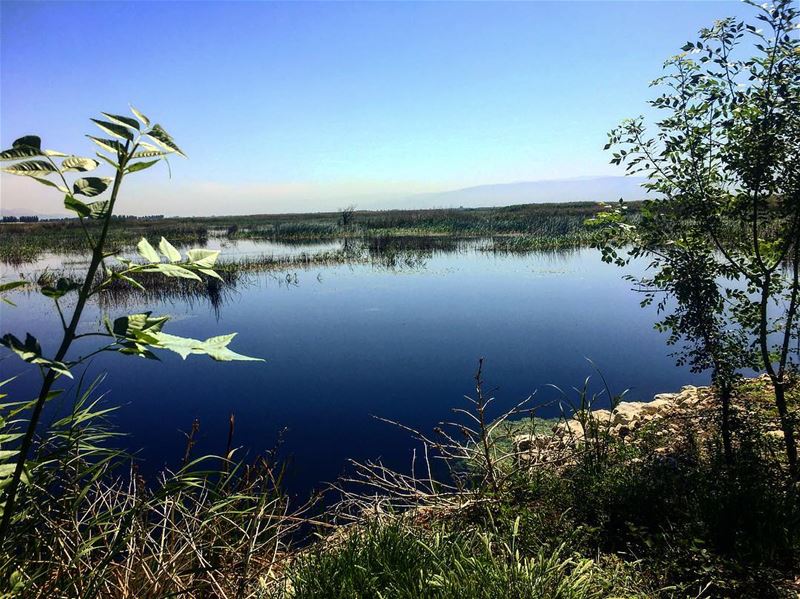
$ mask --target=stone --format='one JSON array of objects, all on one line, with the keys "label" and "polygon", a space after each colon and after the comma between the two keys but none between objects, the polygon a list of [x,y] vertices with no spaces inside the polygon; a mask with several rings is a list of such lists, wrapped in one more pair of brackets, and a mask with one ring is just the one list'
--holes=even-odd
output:
[{"label": "stone", "polygon": [[671,402],[674,402],[679,395],[678,393],[659,393],[654,396],[653,401],[658,401],[663,400]]},{"label": "stone", "polygon": [[640,410],[643,415],[652,415],[665,412],[675,404],[672,398],[664,398],[659,395],[651,402],[641,404]]},{"label": "stone", "polygon": [[641,404],[630,402],[621,402],[616,407],[613,414],[613,425],[630,424],[636,419],[639,414]]}]

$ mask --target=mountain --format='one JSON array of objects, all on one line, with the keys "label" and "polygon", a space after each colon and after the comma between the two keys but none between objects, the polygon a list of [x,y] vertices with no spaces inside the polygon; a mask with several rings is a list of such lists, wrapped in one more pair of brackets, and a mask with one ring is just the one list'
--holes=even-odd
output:
[{"label": "mountain", "polygon": [[643,199],[646,191],[641,188],[644,178],[634,177],[605,176],[518,182],[475,186],[446,192],[417,194],[404,200],[399,208],[466,207],[501,206],[529,203],[550,203],[588,201],[599,202],[612,202],[622,198],[629,201]]}]

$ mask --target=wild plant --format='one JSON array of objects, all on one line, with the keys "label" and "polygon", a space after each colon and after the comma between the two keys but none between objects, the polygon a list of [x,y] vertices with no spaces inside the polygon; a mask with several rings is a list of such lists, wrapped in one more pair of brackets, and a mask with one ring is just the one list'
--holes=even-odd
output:
[{"label": "wild plant", "polygon": [[[228,347],[236,333],[201,340],[179,337],[162,331],[170,317],[142,313],[104,319],[102,329],[80,329],[86,305],[101,296],[107,288],[120,281],[137,288],[143,288],[138,279],[151,273],[199,281],[202,277],[220,278],[214,269],[219,252],[203,249],[190,249],[185,256],[163,237],[156,248],[143,237],[137,245],[139,260],[126,259],[107,247],[121,186],[127,176],[154,166],[171,155],[185,156],[171,136],[158,124],[154,124],[138,110],[131,108],[132,116],[103,113],[104,120],[91,119],[107,137],[86,136],[100,148],[93,159],[42,148],[40,137],[31,135],[17,139],[10,149],[0,152],[0,160],[13,162],[3,172],[26,177],[64,194],[64,207],[76,214],[91,259],[82,280],[63,277],[39,289],[41,293],[52,300],[62,327],[61,340],[54,354],[46,355],[39,341],[28,333],[23,341],[10,333],[0,338],[0,343],[25,361],[38,367],[42,381],[38,395],[34,400],[13,408],[15,414],[25,414],[24,432],[4,436],[0,479],[2,518],[0,522],[0,548],[14,555],[12,527],[20,525],[22,516],[15,508],[21,484],[35,485],[32,475],[38,470],[30,459],[44,405],[64,390],[55,386],[63,377],[71,378],[79,365],[100,352],[115,352],[145,358],[155,358],[154,350],[170,350],[185,358],[193,354],[207,355],[215,360],[255,360],[233,352]],[[101,166],[101,161],[111,168],[112,177],[83,176]],[[88,340],[105,340],[90,350],[81,349],[79,357],[74,356],[74,348]],[[26,282],[13,280],[0,286],[0,291],[7,291]],[[68,297],[75,299],[70,313],[66,313],[64,303]],[[107,199],[96,198],[110,189]],[[100,228],[86,225],[95,220]],[[109,266],[112,259],[120,268]],[[93,200],[86,203],[80,197]]]}]

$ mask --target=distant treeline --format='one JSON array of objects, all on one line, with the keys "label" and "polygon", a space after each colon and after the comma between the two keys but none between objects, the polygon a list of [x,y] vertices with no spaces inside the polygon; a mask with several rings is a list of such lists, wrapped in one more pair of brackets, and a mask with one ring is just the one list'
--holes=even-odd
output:
[{"label": "distant treeline", "polygon": [[[51,222],[77,221],[77,217],[47,218],[41,218],[38,216],[2,216],[2,223],[22,223]],[[162,220],[166,217],[163,214],[159,215],[147,215],[143,216],[129,215],[112,215],[112,220],[118,220],[151,221]]]},{"label": "distant treeline", "polygon": [[22,222],[26,223],[39,222],[39,216],[2,216],[2,223],[11,223]]}]

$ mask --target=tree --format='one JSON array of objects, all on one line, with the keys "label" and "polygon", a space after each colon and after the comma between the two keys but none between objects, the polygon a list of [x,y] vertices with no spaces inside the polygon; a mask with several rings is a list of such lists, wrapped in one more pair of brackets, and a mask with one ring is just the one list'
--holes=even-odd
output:
[{"label": "tree", "polygon": [[[656,257],[652,265],[659,272],[653,280],[677,300],[679,312],[665,324],[678,335],[700,342],[718,377],[720,368],[728,374],[751,362],[770,376],[783,433],[790,474],[795,481],[800,480],[793,420],[784,397],[791,373],[796,369],[798,322],[800,239],[800,48],[798,36],[798,10],[790,0],[781,0],[773,5],[753,5],[767,31],[727,18],[700,32],[699,41],[686,43],[682,53],[665,62],[666,74],[652,83],[663,90],[649,105],[667,114],[655,123],[655,136],[649,133],[643,117],[626,121],[610,133],[607,148],[615,147],[612,164],[625,164],[627,174],[646,175],[645,187],[655,197],[645,205],[639,224],[629,222],[620,209],[606,211],[595,223],[606,226],[605,240],[635,240],[632,254]],[[606,243],[606,260],[618,260],[619,243]],[[751,41],[752,57],[742,57],[744,41]],[[692,364],[700,368],[705,360],[694,355]]]},{"label": "tree", "polygon": [[[41,293],[52,299],[62,325],[61,341],[53,357],[45,356],[38,340],[28,333],[24,341],[9,333],[2,337],[0,343],[25,361],[39,367],[43,379],[37,398],[26,405],[31,413],[18,448],[1,453],[15,457],[15,463],[0,463],[0,489],[2,493],[2,521],[0,525],[0,545],[5,541],[13,517],[15,501],[44,405],[61,391],[53,387],[60,377],[72,377],[72,369],[99,352],[113,351],[145,358],[156,358],[152,350],[166,349],[177,353],[185,359],[189,354],[205,354],[216,360],[255,360],[227,349],[236,333],[200,340],[179,337],[162,331],[170,316],[153,316],[149,313],[133,314],[112,320],[106,319],[102,331],[78,332],[85,306],[114,280],[121,280],[138,288],[143,288],[136,280],[138,273],[158,272],[165,276],[199,280],[203,276],[220,278],[214,269],[219,252],[202,249],[190,249],[185,257],[163,237],[156,250],[144,237],[137,245],[140,261],[129,260],[107,250],[106,241],[120,189],[125,177],[153,166],[171,154],[185,156],[168,133],[132,107],[133,117],[104,113],[105,120],[91,119],[109,138],[87,136],[102,150],[95,155],[112,168],[113,177],[86,177],[81,174],[101,166],[97,159],[69,155],[41,148],[41,138],[32,135],[17,139],[10,149],[0,152],[0,160],[14,162],[4,172],[29,178],[64,193],[64,207],[78,215],[91,259],[82,282],[62,277],[53,285],[42,286]],[[105,344],[89,352],[81,351],[81,357],[74,358],[70,351],[77,342],[98,337],[106,340]],[[70,294],[78,295],[70,317],[62,310],[60,300]],[[77,197],[94,198],[111,189],[108,199],[85,202]],[[22,285],[21,280],[0,285],[0,292]],[[70,183],[67,179],[74,173],[82,173]],[[119,266],[111,267],[108,263],[113,257]],[[97,221],[98,226],[90,226],[88,221]]]}]

